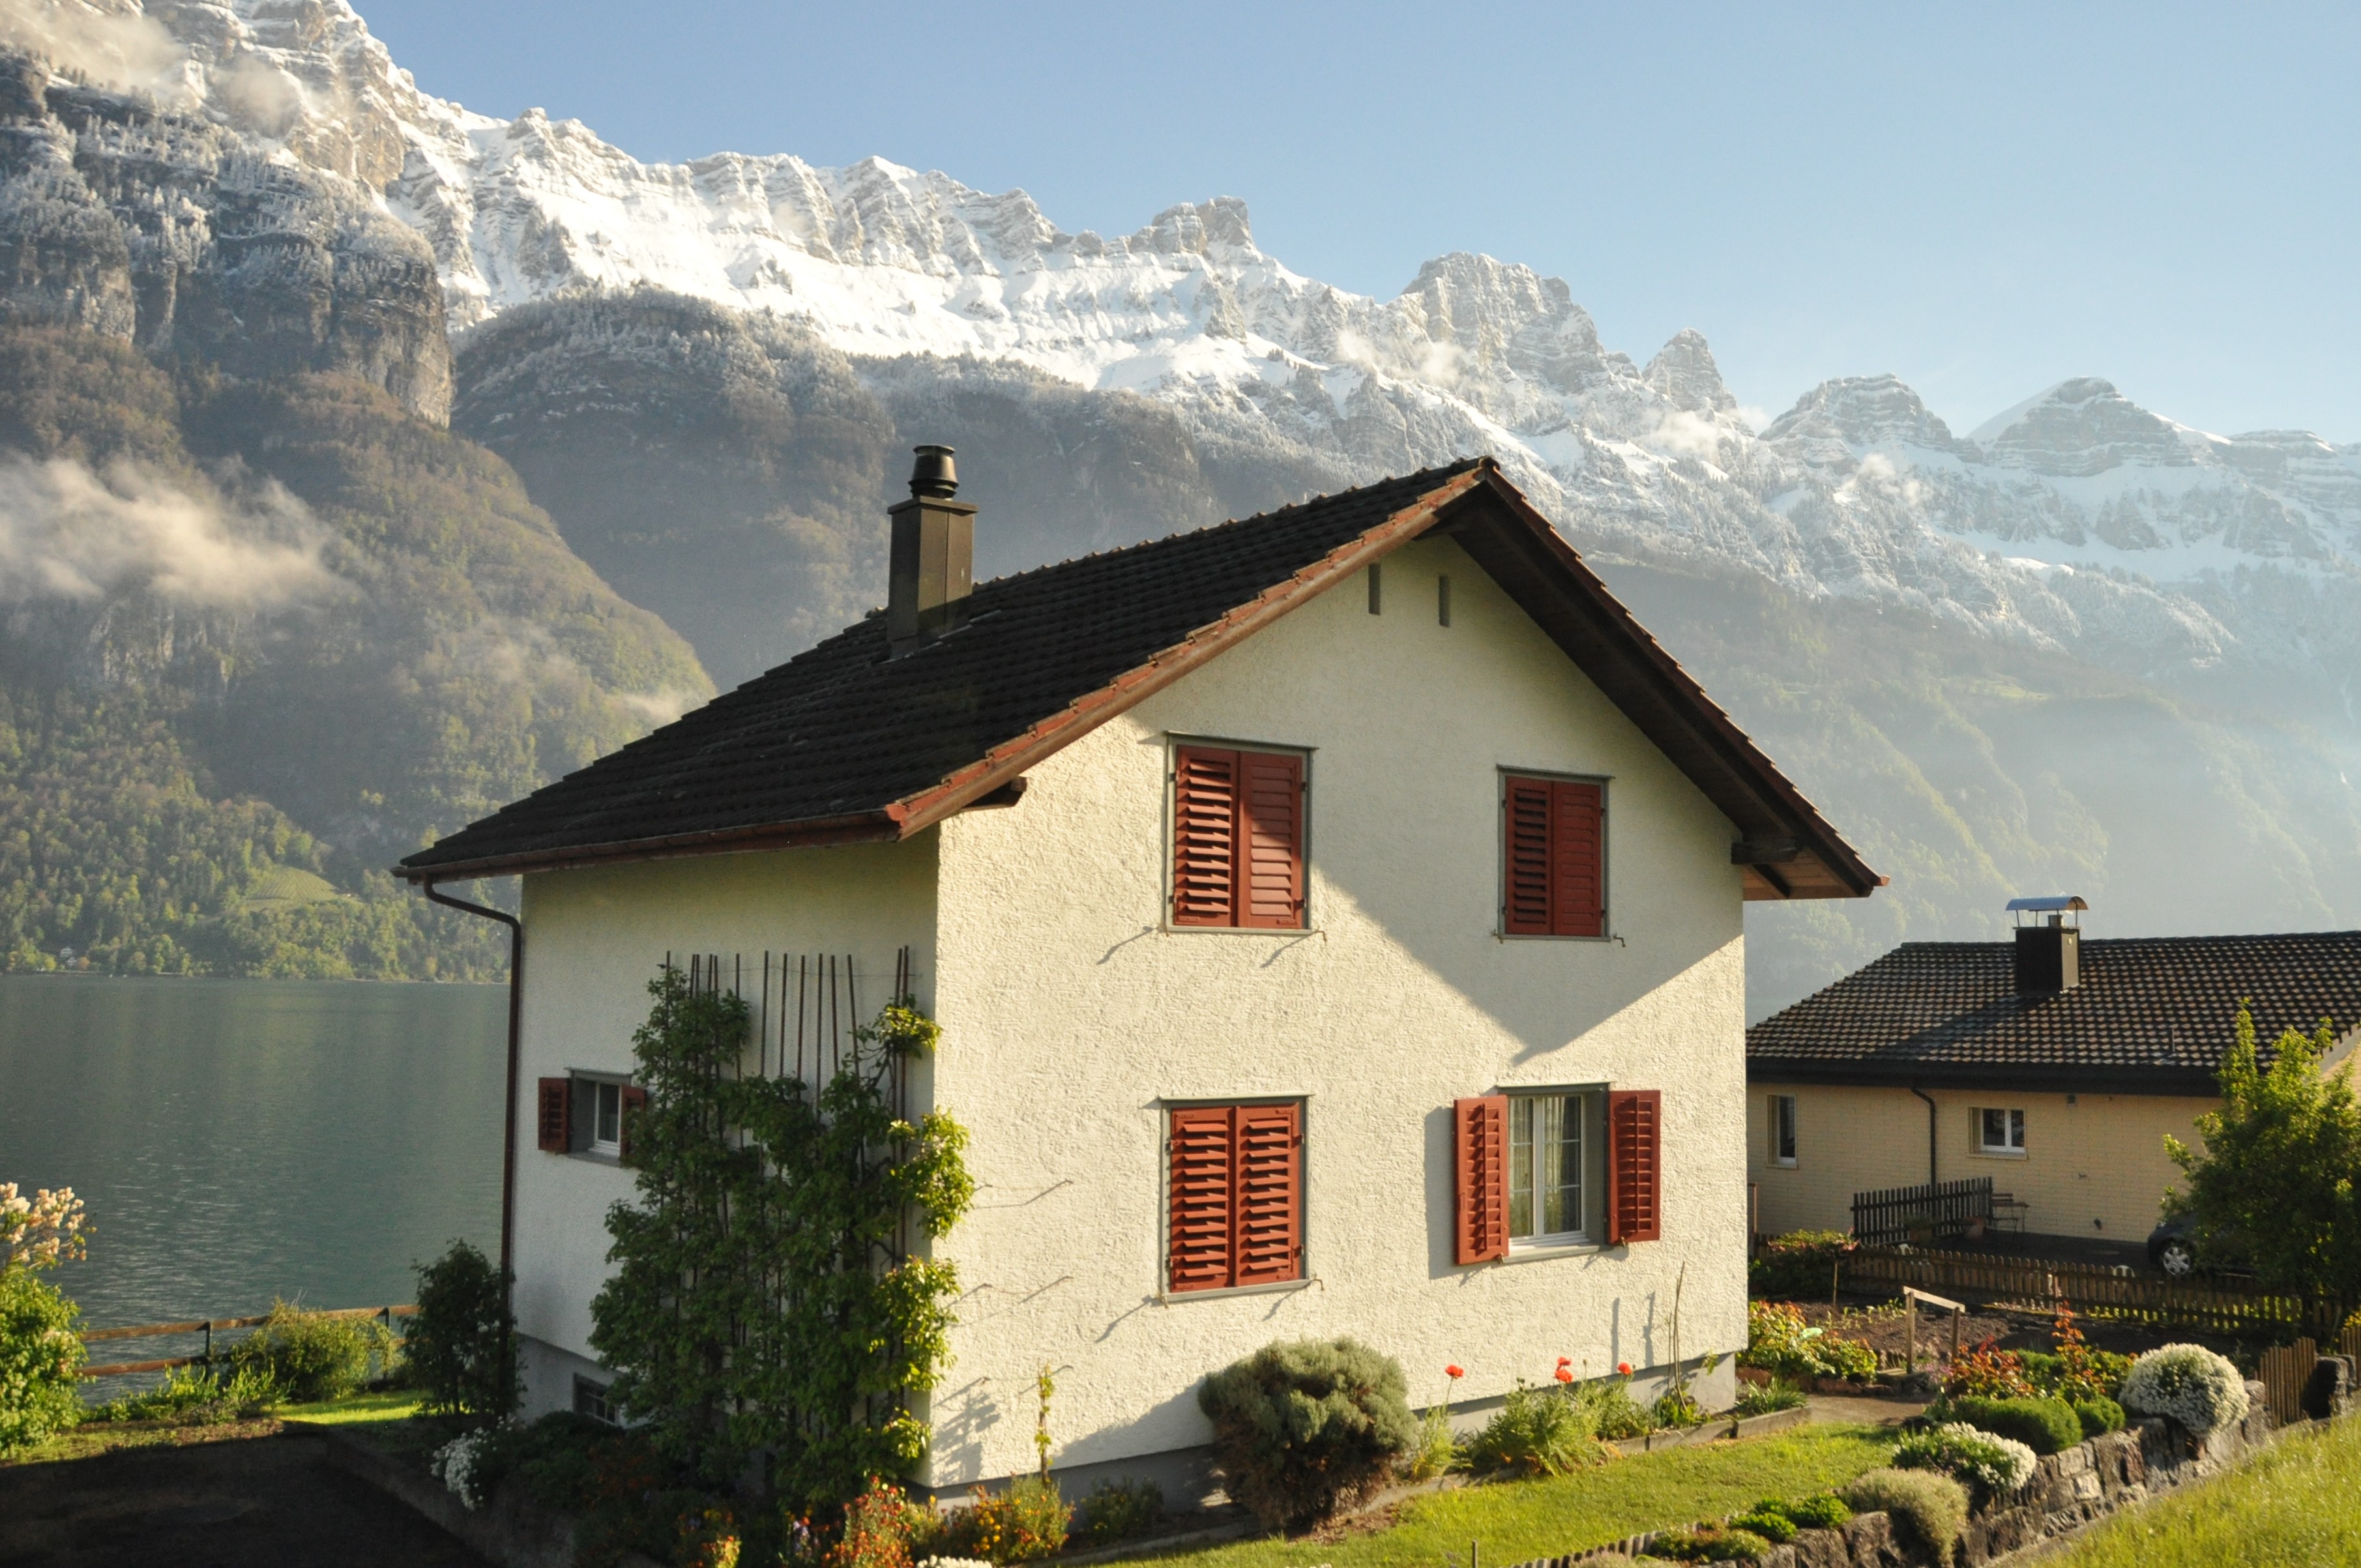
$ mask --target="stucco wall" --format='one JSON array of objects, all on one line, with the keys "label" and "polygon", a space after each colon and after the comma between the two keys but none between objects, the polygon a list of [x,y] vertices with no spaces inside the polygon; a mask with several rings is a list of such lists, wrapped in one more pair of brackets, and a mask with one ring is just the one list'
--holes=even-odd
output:
[{"label": "stucco wall", "polygon": [[[1739,874],[1728,863],[1731,828],[1454,545],[1424,541],[1385,563],[1385,614],[1368,615],[1365,582],[1347,583],[1038,767],[1016,809],[958,817],[941,829],[938,1005],[947,1033],[935,1076],[940,1103],[971,1127],[978,1207],[942,1245],[966,1286],[949,1376],[933,1403],[938,1486],[1029,1467],[1036,1373],[1059,1367],[1053,1429],[1060,1464],[1091,1464],[1203,1442],[1193,1390],[1202,1376],[1275,1338],[1353,1333],[1401,1359],[1420,1404],[1441,1395],[1446,1362],[1467,1367],[1461,1398],[1492,1398],[1571,1357],[1590,1373],[1664,1361],[1675,1292],[1685,1266],[1684,1351],[1734,1350],[1744,1343],[1743,967]],[[1658,1088],[1664,1093],[1664,1241],[1461,1268],[1452,1264],[1451,1101],[1507,1086]],[[1306,1285],[1268,1293],[1163,1296],[1162,1103],[1170,1099],[1302,1095],[1306,1099]],[[1165,929],[1167,757],[1171,735],[1309,748],[1310,931],[1251,933]],[[1609,939],[1499,939],[1499,768],[1609,777]],[[1436,624],[1435,576],[1453,577],[1453,626]]]},{"label": "stucco wall", "polygon": [[[2023,1227],[2029,1232],[2141,1243],[2158,1221],[2162,1193],[2181,1178],[2163,1150],[2168,1133],[2198,1148],[2194,1120],[2219,1102],[2180,1097],[1936,1090],[1936,1164],[1942,1181],[1990,1175],[1996,1189],[2027,1203]],[[1749,1178],[1759,1185],[1760,1224],[1766,1234],[1801,1228],[1850,1229],[1850,1196],[1860,1190],[1914,1185],[1927,1180],[1927,1108],[1905,1089],[1762,1083],[1749,1090]],[[1975,1111],[1985,1106],[2026,1111],[2026,1149],[2022,1158],[1982,1154],[1976,1147]],[[1792,1093],[1797,1101],[1796,1165],[1784,1168],[1770,1161],[1770,1096]]]},{"label": "stucco wall", "polygon": [[[871,1012],[886,999],[897,950],[911,946],[921,1004],[930,1003],[937,835],[930,832],[904,843],[732,855],[540,873],[524,878],[525,954],[516,1234],[517,1310],[521,1332],[567,1352],[589,1355],[590,1301],[608,1275],[605,1212],[631,1194],[631,1178],[609,1159],[541,1153],[533,1146],[533,1080],[575,1070],[630,1072],[631,1035],[650,1011],[646,986],[669,954],[742,955],[758,964],[763,952],[850,955],[861,977],[861,1005]],[[563,1403],[571,1395],[553,1383],[533,1389],[537,1409]]]}]

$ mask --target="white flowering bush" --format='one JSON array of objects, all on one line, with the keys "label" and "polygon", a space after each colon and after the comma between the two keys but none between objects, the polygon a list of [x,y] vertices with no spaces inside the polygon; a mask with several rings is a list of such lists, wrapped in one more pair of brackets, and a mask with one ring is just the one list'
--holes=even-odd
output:
[{"label": "white flowering bush", "polygon": [[429,1462],[433,1474],[471,1511],[481,1508],[487,1499],[478,1493],[478,1460],[483,1445],[493,1436],[492,1428],[465,1433],[435,1450]]},{"label": "white flowering bush", "polygon": [[0,1268],[46,1269],[86,1256],[86,1241],[81,1231],[84,1222],[84,1205],[70,1188],[39,1190],[31,1198],[23,1197],[16,1182],[0,1183]]},{"label": "white flowering bush", "polygon": [[2031,1479],[2037,1461],[2030,1445],[1960,1422],[1952,1422],[1904,1438],[1893,1462],[1895,1468],[1938,1470],[1997,1494],[2013,1493]]},{"label": "white flowering bush", "polygon": [[2164,1346],[2136,1358],[2117,1397],[2124,1408],[2133,1413],[2169,1418],[2200,1437],[2242,1421],[2250,1410],[2244,1376],[2228,1359],[2199,1344],[2181,1343]]},{"label": "white flowering bush", "polygon": [[945,1556],[933,1556],[923,1560],[917,1564],[917,1568],[996,1568],[989,1560]]}]

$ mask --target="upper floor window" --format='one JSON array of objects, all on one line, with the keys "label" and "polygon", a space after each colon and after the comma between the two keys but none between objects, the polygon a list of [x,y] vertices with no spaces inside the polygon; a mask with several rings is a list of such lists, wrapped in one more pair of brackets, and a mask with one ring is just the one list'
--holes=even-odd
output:
[{"label": "upper floor window", "polygon": [[2002,1109],[1986,1108],[1978,1110],[1979,1152],[1986,1154],[2021,1155],[2026,1152],[2026,1112],[2021,1109]]},{"label": "upper floor window", "polygon": [[1503,778],[1502,932],[1507,936],[1604,937],[1605,933],[1604,786],[1603,783],[1509,774]]},{"label": "upper floor window", "polygon": [[1772,1164],[1789,1168],[1796,1165],[1796,1097],[1792,1095],[1773,1095],[1769,1097],[1769,1148]]},{"label": "upper floor window", "polygon": [[1301,753],[1186,744],[1174,749],[1170,922],[1175,926],[1250,928],[1303,928],[1305,922],[1305,756]]},{"label": "upper floor window", "polygon": [[631,1114],[647,1105],[647,1090],[615,1077],[576,1072],[561,1077],[540,1079],[537,1088],[537,1145],[543,1152],[598,1156],[627,1162],[631,1157]]}]

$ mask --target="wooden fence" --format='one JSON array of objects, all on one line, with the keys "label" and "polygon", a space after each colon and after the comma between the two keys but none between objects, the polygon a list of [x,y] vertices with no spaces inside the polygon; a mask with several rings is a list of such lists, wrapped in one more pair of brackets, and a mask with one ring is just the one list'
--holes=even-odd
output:
[{"label": "wooden fence", "polygon": [[[217,1355],[214,1342],[215,1332],[257,1328],[269,1321],[266,1315],[237,1318],[200,1320],[82,1331],[79,1337],[87,1343],[203,1333],[204,1346],[199,1354],[84,1366],[80,1376],[89,1378],[168,1371],[193,1365],[211,1365]],[[392,1319],[415,1315],[418,1310],[414,1304],[305,1312],[307,1317],[339,1319],[381,1317],[390,1328]]]},{"label": "wooden fence", "polygon": [[1864,1245],[1894,1245],[1912,1240],[1912,1228],[1922,1225],[1929,1232],[1925,1240],[1955,1238],[1965,1234],[1972,1221],[1992,1222],[1993,1193],[1990,1176],[1895,1189],[1856,1192],[1851,1201],[1853,1236]]},{"label": "wooden fence", "polygon": [[2339,1307],[2216,1283],[2163,1279],[2109,1266],[1982,1254],[1864,1246],[1844,1256],[1841,1267],[1847,1281],[1862,1285],[1906,1286],[2044,1311],[2063,1299],[2085,1315],[2138,1322],[2187,1326],[2228,1334],[2291,1334],[2312,1329],[2334,1334],[2345,1318]]}]

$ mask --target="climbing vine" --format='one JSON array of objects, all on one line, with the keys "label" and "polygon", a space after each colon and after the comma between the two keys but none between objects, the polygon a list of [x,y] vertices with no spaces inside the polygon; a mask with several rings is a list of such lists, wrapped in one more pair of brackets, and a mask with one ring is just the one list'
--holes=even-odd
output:
[{"label": "climbing vine", "polygon": [[945,1359],[957,1284],[952,1266],[912,1254],[911,1233],[939,1239],[967,1210],[974,1189],[964,1166],[965,1129],[940,1111],[906,1121],[896,1102],[901,1067],[935,1047],[939,1027],[903,996],[854,1033],[854,1048],[822,1083],[744,1074],[751,1016],[746,1001],[666,968],[648,987],[655,1005],[632,1043],[646,1102],[626,1131],[637,1197],[609,1211],[614,1275],[594,1301],[592,1344],[619,1374],[609,1396],[668,1455],[719,1487],[737,1482],[752,1460],[789,1509],[825,1509],[858,1497],[868,1477],[899,1473],[923,1453],[929,1429],[912,1411],[912,1397],[934,1386]]}]

